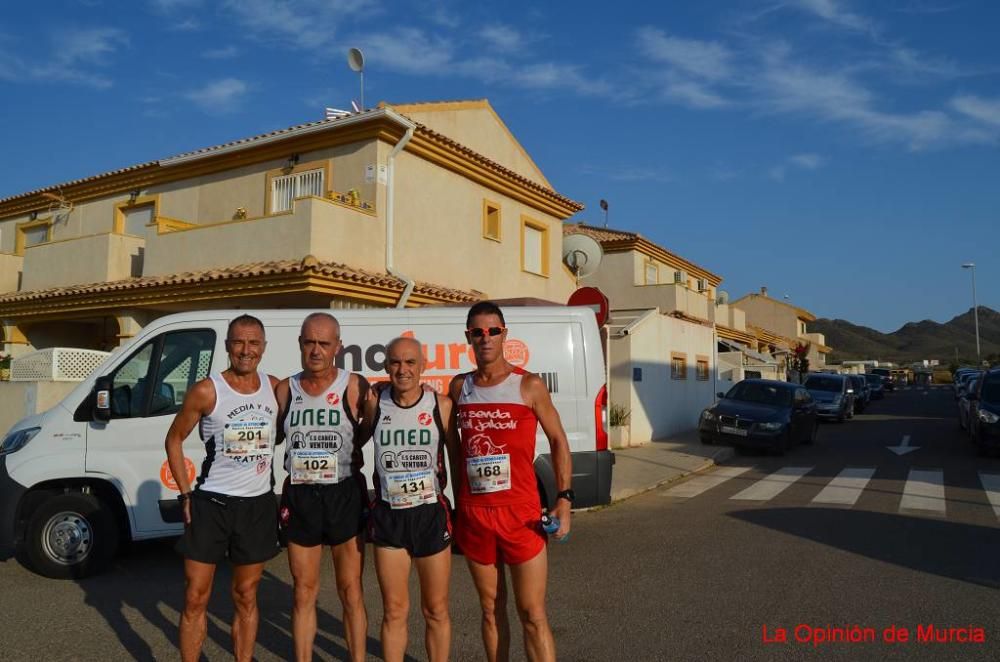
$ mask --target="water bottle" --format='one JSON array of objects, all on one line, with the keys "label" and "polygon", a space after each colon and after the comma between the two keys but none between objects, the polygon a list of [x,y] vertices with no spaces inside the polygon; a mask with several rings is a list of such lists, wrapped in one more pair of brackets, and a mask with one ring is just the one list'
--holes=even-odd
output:
[{"label": "water bottle", "polygon": [[543,510],[541,514],[541,525],[543,530],[547,535],[551,535],[557,532],[560,526],[560,520],[556,517]]}]

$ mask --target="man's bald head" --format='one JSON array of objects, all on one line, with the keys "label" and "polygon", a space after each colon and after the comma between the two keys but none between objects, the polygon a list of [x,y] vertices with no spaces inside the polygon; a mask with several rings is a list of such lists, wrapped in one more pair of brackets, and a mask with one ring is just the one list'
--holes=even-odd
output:
[{"label": "man's bald head", "polygon": [[340,340],[340,325],[338,320],[332,314],[320,312],[316,312],[308,315],[303,322],[300,331],[300,337],[305,337],[307,327],[331,333],[336,340]]}]

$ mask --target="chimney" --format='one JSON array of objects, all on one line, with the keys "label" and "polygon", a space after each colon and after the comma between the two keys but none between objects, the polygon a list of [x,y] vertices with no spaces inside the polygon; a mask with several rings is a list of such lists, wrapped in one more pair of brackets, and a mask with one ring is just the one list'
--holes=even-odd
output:
[{"label": "chimney", "polygon": [[768,290],[766,286],[761,286],[760,291],[761,296],[768,296]]}]

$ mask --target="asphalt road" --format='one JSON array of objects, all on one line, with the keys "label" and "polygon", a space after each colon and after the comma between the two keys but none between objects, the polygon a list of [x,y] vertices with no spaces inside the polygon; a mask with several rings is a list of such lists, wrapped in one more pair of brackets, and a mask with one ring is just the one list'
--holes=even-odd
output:
[{"label": "asphalt road", "polygon": [[[983,660],[1000,658],[1000,530],[979,473],[1000,475],[1000,459],[978,458],[958,429],[950,389],[905,390],[873,404],[868,413],[842,425],[824,424],[816,445],[798,448],[785,456],[740,455],[727,465],[601,510],[576,514],[571,542],[550,548],[550,615],[561,659],[577,662],[616,660],[882,660]],[[135,545],[107,575],[78,582],[59,582],[36,577],[11,560],[0,564],[0,599],[4,660],[176,659],[176,618],[182,599],[182,567],[167,541]],[[257,660],[290,659],[290,575],[284,554],[269,564],[260,593],[262,617]],[[475,595],[461,556],[455,558],[452,588],[453,660],[482,660]],[[339,606],[328,573],[320,602],[317,659],[343,659],[345,653]],[[211,605],[207,660],[228,660],[230,605],[222,570]],[[918,642],[918,626],[982,628],[985,644]],[[828,626],[870,628],[875,642],[798,642],[795,638]],[[378,626],[381,612],[371,559],[366,569],[370,659],[379,659]],[[419,615],[412,613],[410,648],[412,659],[425,660]],[[905,434],[917,449],[899,457],[885,447],[899,444]],[[908,642],[885,642],[886,628],[908,629]],[[514,659],[521,659],[520,637],[515,624]],[[776,643],[783,627],[790,643]],[[717,484],[700,492],[710,478]]]}]

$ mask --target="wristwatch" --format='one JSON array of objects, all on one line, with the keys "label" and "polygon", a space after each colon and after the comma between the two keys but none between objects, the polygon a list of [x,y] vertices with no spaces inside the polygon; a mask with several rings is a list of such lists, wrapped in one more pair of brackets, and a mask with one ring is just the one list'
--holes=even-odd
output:
[{"label": "wristwatch", "polygon": [[568,501],[572,504],[575,500],[575,492],[571,489],[566,489],[568,490],[563,490],[557,493],[556,499],[564,499]]}]

